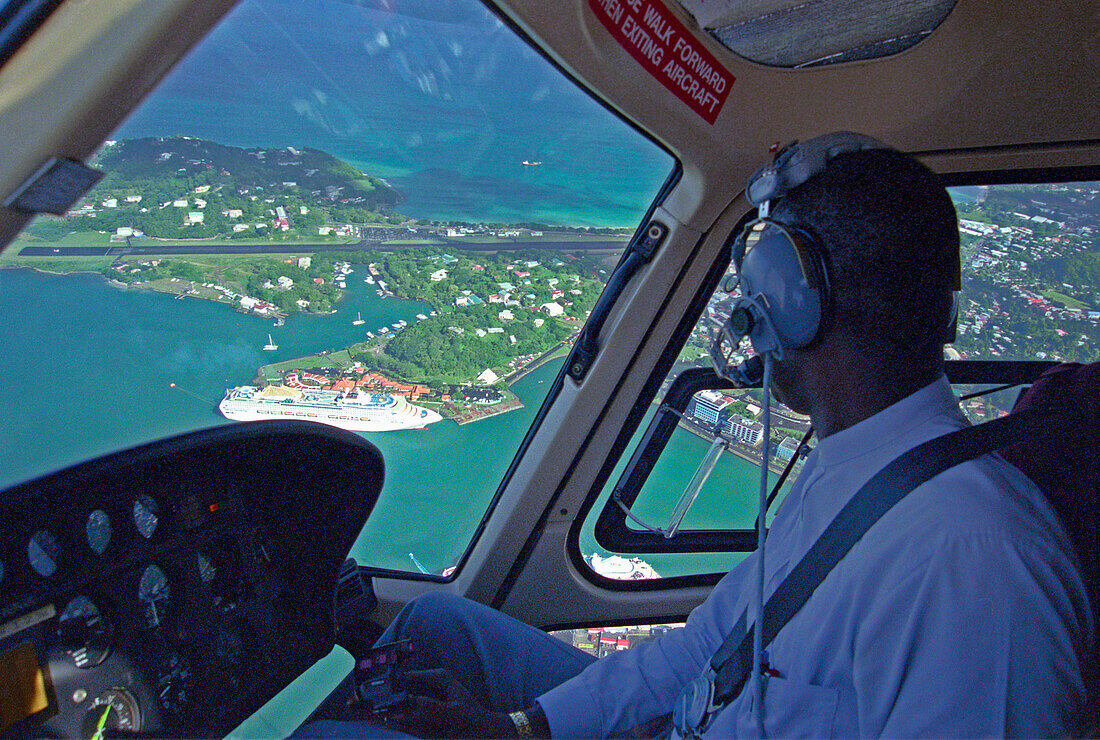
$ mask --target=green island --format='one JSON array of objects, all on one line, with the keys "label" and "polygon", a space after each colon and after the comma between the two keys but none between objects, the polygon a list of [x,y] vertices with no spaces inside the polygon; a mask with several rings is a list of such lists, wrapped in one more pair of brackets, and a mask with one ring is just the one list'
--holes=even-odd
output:
[{"label": "green island", "polygon": [[568,352],[631,231],[536,224],[419,223],[396,212],[399,195],[388,183],[314,148],[242,149],[186,137],[109,142],[94,163],[110,173],[63,218],[36,220],[0,261],[0,267],[26,267],[54,273],[91,272],[101,274],[118,288],[146,290],[216,302],[279,323],[292,314],[321,314],[335,312],[353,272],[381,296],[420,301],[431,306],[415,320],[388,327],[364,327],[365,340],[342,349],[260,367],[254,383],[280,384],[306,373],[321,387],[338,389],[348,384],[401,395],[462,423],[521,407],[508,385],[543,363]]}]

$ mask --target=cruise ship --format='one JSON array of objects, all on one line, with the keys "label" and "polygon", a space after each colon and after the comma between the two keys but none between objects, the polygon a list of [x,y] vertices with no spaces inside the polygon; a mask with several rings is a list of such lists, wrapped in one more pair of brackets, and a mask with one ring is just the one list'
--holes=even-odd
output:
[{"label": "cruise ship", "polygon": [[420,428],[443,419],[434,411],[411,404],[402,396],[361,391],[346,393],[340,391],[306,390],[274,385],[261,388],[253,386],[241,386],[229,390],[219,405],[219,411],[228,419],[239,421],[294,419],[319,422],[355,432],[378,432]]}]

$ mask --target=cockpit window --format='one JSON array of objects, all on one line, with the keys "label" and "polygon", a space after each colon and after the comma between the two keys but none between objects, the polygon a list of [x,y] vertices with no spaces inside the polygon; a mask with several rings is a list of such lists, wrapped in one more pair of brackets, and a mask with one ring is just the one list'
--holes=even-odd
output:
[{"label": "cockpit window", "polygon": [[[678,393],[678,389],[711,368],[707,350],[729,313],[730,296],[720,287],[708,302],[663,386],[659,403],[652,406],[615,470],[610,475],[580,534],[578,548],[593,572],[611,579],[630,581],[726,571],[753,548],[761,454],[767,449],[773,487],[788,465],[793,482],[810,447],[800,447],[810,420],[774,403],[770,447],[762,437],[760,390],[734,390],[714,379],[696,392]],[[1100,356],[1100,182],[1071,183],[956,187],[949,189],[958,213],[963,273],[956,341],[945,348],[950,379],[953,361],[970,365],[969,375],[991,374],[989,384],[959,383],[953,385],[967,416],[976,424],[1009,412],[1021,388],[992,378],[1028,363],[1095,362]],[[614,541],[635,543],[635,549],[614,549],[599,541],[600,525]],[[652,433],[655,419],[666,418],[667,434]],[[677,538],[695,537],[691,548],[669,544]],[[780,487],[769,517],[782,505],[785,489]],[[737,362],[752,354],[748,341],[742,343]],[[615,530],[608,525],[612,513],[619,520]],[[666,539],[672,528],[681,533]]]},{"label": "cockpit window", "polygon": [[908,49],[932,33],[954,8],[956,0],[844,0],[837,2],[788,0],[777,2],[770,0],[680,0],[681,4],[699,24],[733,52],[752,61],[779,67],[807,67],[888,56]]},{"label": "cockpit window", "polygon": [[362,433],[383,451],[387,485],[352,554],[368,566],[438,576],[457,566],[571,345],[626,243],[674,165],[671,157],[587,96],[482,5],[474,1],[404,0],[385,2],[243,0],[122,126],[91,163],[108,174],[62,218],[39,218],[0,258],[2,329],[0,402],[9,420],[0,431],[0,484],[5,487],[91,457],[181,432],[237,420],[286,418],[321,422]]}]

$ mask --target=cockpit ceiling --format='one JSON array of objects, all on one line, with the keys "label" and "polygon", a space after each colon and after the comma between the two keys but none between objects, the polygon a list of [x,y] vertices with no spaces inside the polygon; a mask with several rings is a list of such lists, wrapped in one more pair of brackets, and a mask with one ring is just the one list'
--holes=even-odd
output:
[{"label": "cockpit ceiling", "polygon": [[955,0],[764,0],[679,0],[682,7],[707,31],[731,51],[751,61],[779,67],[803,67],[882,57],[905,50],[931,34],[955,7]]}]

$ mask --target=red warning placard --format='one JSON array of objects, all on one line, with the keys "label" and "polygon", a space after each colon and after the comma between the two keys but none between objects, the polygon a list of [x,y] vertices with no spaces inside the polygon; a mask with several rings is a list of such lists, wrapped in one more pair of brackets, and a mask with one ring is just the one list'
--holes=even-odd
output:
[{"label": "red warning placard", "polygon": [[589,0],[590,7],[603,24],[625,49],[651,74],[709,123],[715,122],[735,79],[697,40],[659,0]]}]

